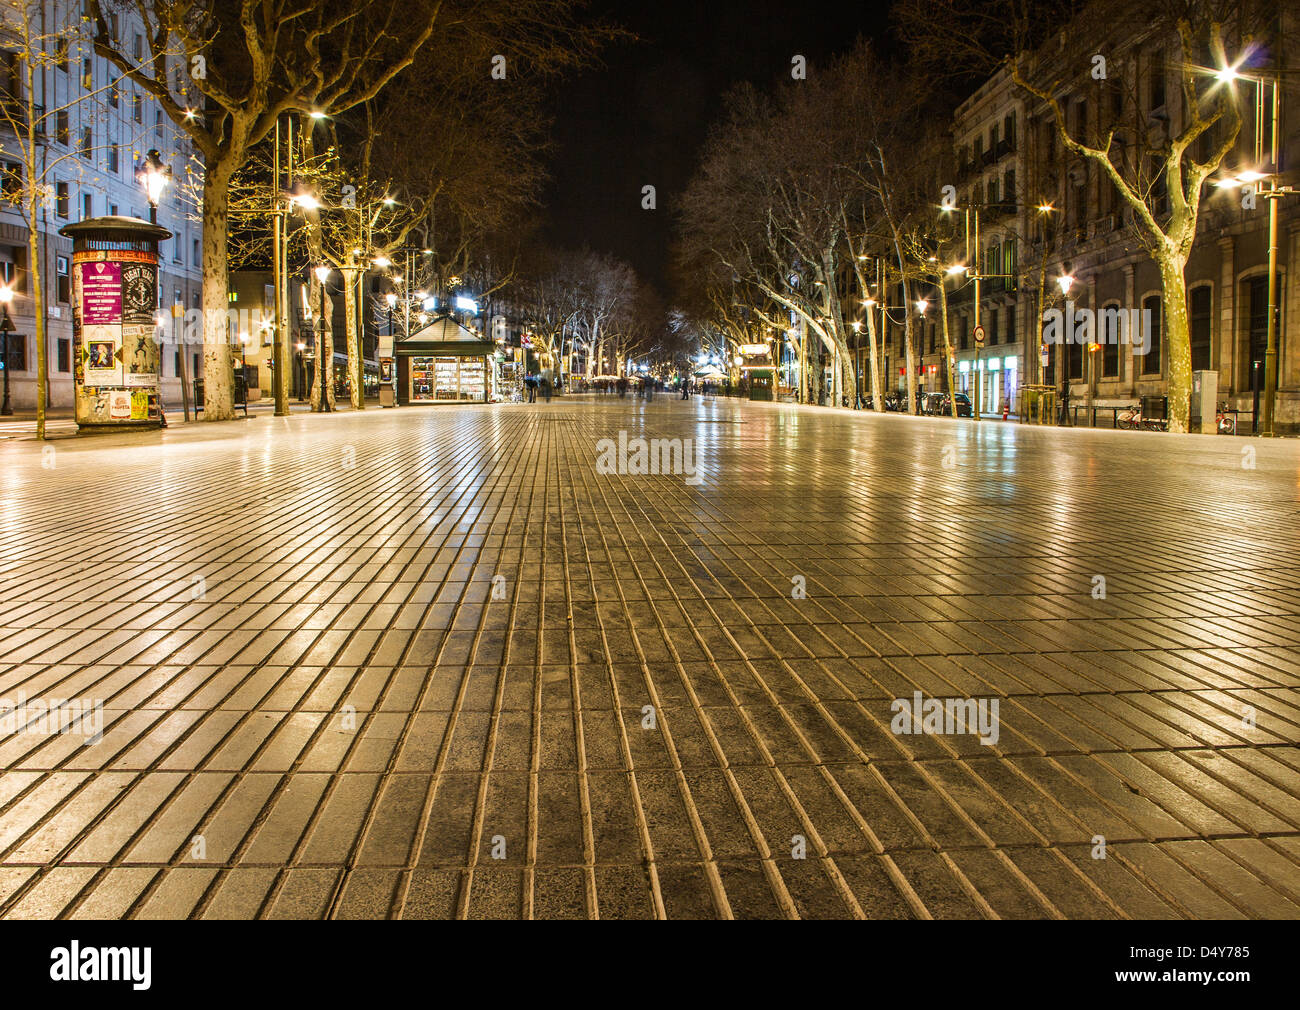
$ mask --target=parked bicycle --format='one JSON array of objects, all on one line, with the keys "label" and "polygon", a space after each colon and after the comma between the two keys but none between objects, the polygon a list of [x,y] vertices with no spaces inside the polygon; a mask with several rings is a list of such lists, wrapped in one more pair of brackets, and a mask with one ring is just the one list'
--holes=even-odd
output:
[{"label": "parked bicycle", "polygon": [[1125,430],[1131,430],[1168,431],[1168,418],[1147,417],[1142,414],[1141,405],[1134,405],[1116,413],[1115,427]]},{"label": "parked bicycle", "polygon": [[1227,404],[1223,403],[1218,405],[1216,417],[1216,426],[1219,434],[1230,435],[1236,435],[1236,425],[1237,421],[1235,413],[1229,413]]}]

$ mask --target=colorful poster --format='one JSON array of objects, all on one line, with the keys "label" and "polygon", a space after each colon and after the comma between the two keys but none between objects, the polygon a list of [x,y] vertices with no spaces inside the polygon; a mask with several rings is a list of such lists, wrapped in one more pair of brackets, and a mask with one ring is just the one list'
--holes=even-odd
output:
[{"label": "colorful poster", "polygon": [[82,313],[84,326],[112,325],[122,323],[121,265],[115,262],[97,261],[80,264],[82,296]]},{"label": "colorful poster", "polygon": [[154,327],[150,325],[131,325],[123,324],[122,329],[122,358],[124,369],[124,384],[129,387],[154,386],[158,385],[159,359],[159,346],[154,337]]},{"label": "colorful poster", "polygon": [[157,408],[157,394],[151,390],[141,389],[130,390],[130,420],[139,420],[157,419],[158,415]]},{"label": "colorful poster", "polygon": [[380,383],[390,383],[393,378],[393,361],[389,358],[381,358],[379,363],[380,379]]},{"label": "colorful poster", "polygon": [[146,263],[116,264],[120,272],[121,282],[121,321],[126,324],[154,324],[158,301],[156,268]]},{"label": "colorful poster", "polygon": [[94,325],[83,328],[85,368],[84,386],[88,387],[111,386],[120,386],[124,384],[122,380],[122,364],[120,354],[121,328],[117,326]]},{"label": "colorful poster", "polygon": [[133,413],[133,396],[131,391],[125,390],[114,390],[109,392],[109,420],[131,420]]}]

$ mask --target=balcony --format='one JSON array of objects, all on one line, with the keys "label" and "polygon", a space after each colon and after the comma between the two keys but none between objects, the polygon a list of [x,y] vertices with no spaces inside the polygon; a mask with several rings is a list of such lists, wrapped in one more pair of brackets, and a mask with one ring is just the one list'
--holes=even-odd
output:
[{"label": "balcony", "polygon": [[[0,90],[0,128],[5,128],[12,132],[17,128],[25,129],[29,128],[28,115],[29,109],[25,98]],[[37,136],[44,136],[44,108],[40,105],[35,105],[30,109],[36,127]]]}]

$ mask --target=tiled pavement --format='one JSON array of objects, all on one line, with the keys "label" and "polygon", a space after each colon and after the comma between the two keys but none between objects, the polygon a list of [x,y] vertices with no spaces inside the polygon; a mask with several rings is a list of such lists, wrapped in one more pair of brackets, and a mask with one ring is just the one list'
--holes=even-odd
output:
[{"label": "tiled pavement", "polygon": [[[744,404],[578,398],[545,406],[422,408],[192,426],[159,434],[0,444],[0,699],[17,700],[103,699],[103,740],[28,732],[0,737],[0,915],[11,917],[786,917],[1294,917],[1300,914],[1300,444],[1024,427]],[[596,441],[618,433],[694,438],[705,480],[598,474]],[[924,696],[999,700],[999,739],[891,733],[892,699]]]}]

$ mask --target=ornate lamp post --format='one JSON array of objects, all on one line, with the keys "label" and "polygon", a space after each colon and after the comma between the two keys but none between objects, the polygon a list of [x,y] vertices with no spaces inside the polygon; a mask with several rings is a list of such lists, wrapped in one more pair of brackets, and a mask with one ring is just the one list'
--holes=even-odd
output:
[{"label": "ornate lamp post", "polygon": [[12,288],[5,286],[0,286],[0,307],[2,307],[2,317],[0,317],[0,332],[3,336],[3,401],[0,405],[0,416],[12,416],[13,412],[10,396],[10,373],[9,336],[15,329],[9,311],[9,306],[13,299],[14,295]]},{"label": "ornate lamp post", "polygon": [[325,263],[314,268],[315,275],[319,283],[321,295],[321,312],[317,323],[318,339],[318,362],[317,367],[321,392],[321,400],[320,411],[327,412],[331,410],[327,385],[325,363],[327,353],[332,355],[333,349],[326,346],[329,329],[326,319],[326,307],[325,286],[332,269]]}]

